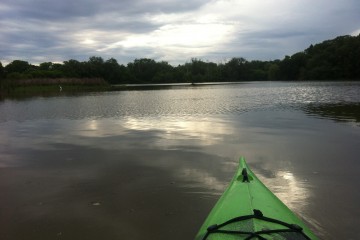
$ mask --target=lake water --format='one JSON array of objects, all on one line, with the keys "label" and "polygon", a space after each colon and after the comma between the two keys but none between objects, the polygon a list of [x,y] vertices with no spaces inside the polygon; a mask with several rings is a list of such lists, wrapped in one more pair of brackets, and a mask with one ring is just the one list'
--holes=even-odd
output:
[{"label": "lake water", "polygon": [[193,239],[201,224],[232,178],[240,156],[245,156],[249,165],[262,181],[299,216],[304,219],[321,239],[360,239],[358,228],[360,224],[360,82],[258,82],[229,85],[167,86],[127,91],[92,93],[76,95],[67,95],[66,90],[53,97],[36,97],[19,100],[2,100],[0,106],[0,239],[8,240],[17,239],[157,239]]}]

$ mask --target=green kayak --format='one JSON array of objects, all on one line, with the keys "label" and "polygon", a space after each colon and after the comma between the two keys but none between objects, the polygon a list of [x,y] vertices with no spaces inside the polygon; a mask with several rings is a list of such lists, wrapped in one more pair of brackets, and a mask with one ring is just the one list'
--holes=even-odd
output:
[{"label": "green kayak", "polygon": [[224,193],[210,213],[196,236],[195,240],[224,240],[247,239],[280,239],[278,240],[289,239],[299,240],[306,239],[318,239],[304,223],[259,180],[246,164],[245,159],[241,157],[238,169],[230,184]]}]

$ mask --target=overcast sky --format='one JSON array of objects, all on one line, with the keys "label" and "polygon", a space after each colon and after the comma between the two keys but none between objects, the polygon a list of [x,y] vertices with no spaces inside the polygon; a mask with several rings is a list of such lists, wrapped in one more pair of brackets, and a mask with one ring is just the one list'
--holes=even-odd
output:
[{"label": "overcast sky", "polygon": [[102,56],[105,60],[112,57],[125,64],[137,58],[151,58],[158,61],[167,61],[173,65],[182,64],[194,57],[207,61],[222,62],[232,57],[243,57],[249,60],[268,60],[281,59],[286,55],[291,55],[306,48],[311,44],[318,43],[342,35],[358,35],[360,31],[360,0],[153,0],[1,0],[0,5],[0,60],[4,65],[16,59],[24,60],[34,64],[47,61],[60,62],[71,59],[82,61],[87,60],[91,56]]}]

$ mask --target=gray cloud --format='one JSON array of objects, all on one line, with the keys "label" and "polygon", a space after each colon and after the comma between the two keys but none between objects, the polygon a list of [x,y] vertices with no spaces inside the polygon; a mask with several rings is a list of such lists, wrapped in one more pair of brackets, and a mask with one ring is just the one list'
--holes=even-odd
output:
[{"label": "gray cloud", "polygon": [[84,0],[78,1],[71,1],[67,0],[59,1],[47,1],[33,0],[35,1],[17,0],[13,1],[9,0],[6,0],[1,3],[9,8],[3,16],[3,17],[12,18],[16,18],[25,20],[38,19],[36,20],[53,21],[62,19],[66,19],[78,17],[92,16],[96,13],[97,9],[95,4],[91,4],[91,0],[90,2]]},{"label": "gray cloud", "polygon": [[166,60],[174,64],[183,63],[193,57],[199,57],[206,60],[219,61],[232,57],[239,56],[249,59],[267,60],[281,58],[307,48],[309,45],[342,35],[360,32],[360,3],[356,0],[337,1],[333,0],[295,0],[290,2],[285,0],[276,0],[264,2],[259,0],[215,0],[211,1],[203,0],[186,1],[172,0],[124,0],[120,1],[106,0],[65,0],[61,1],[45,0],[3,0],[0,4],[0,61],[6,64],[15,59],[21,59],[36,63],[44,61],[62,61],[70,59],[85,60],[94,55],[106,58],[115,57],[120,63],[126,63],[136,58],[147,57],[159,60]]},{"label": "gray cloud", "polygon": [[26,19],[33,19],[49,21],[53,21],[62,20],[85,17],[93,17],[99,14],[113,13],[131,15],[139,15],[148,14],[156,12],[171,13],[178,12],[191,11],[200,7],[209,1],[203,0],[186,1],[168,0],[147,1],[145,0],[120,0],[122,1],[104,0],[100,1],[96,0],[64,0],[60,1],[52,0],[34,0],[30,1],[26,0],[3,0],[2,5],[8,9],[3,16],[11,17],[20,17]]}]

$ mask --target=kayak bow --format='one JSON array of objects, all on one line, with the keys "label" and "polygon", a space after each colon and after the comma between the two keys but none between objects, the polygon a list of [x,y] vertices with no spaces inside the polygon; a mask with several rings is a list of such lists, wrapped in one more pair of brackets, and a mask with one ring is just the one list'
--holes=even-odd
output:
[{"label": "kayak bow", "polygon": [[227,240],[250,239],[277,239],[281,240],[290,239],[318,239],[304,223],[260,181],[247,165],[244,158],[240,157],[239,167],[230,184],[212,210],[197,234],[195,240]]}]

